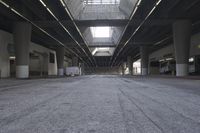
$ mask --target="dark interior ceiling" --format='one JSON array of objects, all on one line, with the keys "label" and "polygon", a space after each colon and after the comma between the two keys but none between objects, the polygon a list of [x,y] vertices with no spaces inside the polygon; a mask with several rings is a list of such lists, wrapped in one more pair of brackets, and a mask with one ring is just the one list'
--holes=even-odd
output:
[{"label": "dark interior ceiling", "polygon": [[[54,49],[59,45],[63,45],[70,54],[70,56],[78,56],[81,61],[86,63],[89,66],[98,66],[102,67],[109,66],[115,66],[119,65],[126,60],[127,56],[132,56],[135,60],[140,57],[139,50],[139,45],[146,45],[150,46],[152,52],[154,51],[172,43],[173,43],[172,32],[172,23],[178,19],[190,19],[193,24],[193,34],[194,34],[200,31],[200,9],[199,11],[200,4],[200,0],[162,0],[160,4],[153,10],[152,10],[158,1],[159,0],[143,0],[134,15],[130,20],[80,20],[73,21],[70,15],[64,8],[59,0],[44,0],[47,6],[55,16],[54,16],[41,4],[39,0],[1,0],[11,7],[9,8],[4,5],[0,3],[0,28],[9,32],[12,33],[12,25],[17,21],[27,21],[24,19],[27,19],[34,24],[32,35],[32,41],[49,48]],[[117,46],[113,56],[111,57],[93,57],[89,49],[89,48],[81,34],[78,27],[82,26],[126,26],[126,27]],[[12,8],[16,11],[22,15],[21,17],[14,12],[9,9]],[[56,21],[55,17],[56,17],[59,21]]]},{"label": "dark interior ceiling", "polygon": [[[137,28],[140,26],[140,25],[145,19],[152,10],[154,7],[157,0],[143,0],[140,6],[131,21],[131,23],[136,23],[133,25],[128,25],[128,27],[121,39],[119,44],[111,60],[112,65],[118,65],[123,62],[122,61],[126,60],[127,55],[128,56],[133,56],[135,60],[139,58],[140,57],[139,53],[139,49],[138,46],[142,45],[146,45],[150,46],[152,52],[153,51],[157,50],[165,46],[173,43],[172,26],[173,22],[177,20],[178,19],[190,19],[194,25],[193,26],[193,34],[194,34],[200,30],[200,26],[198,22],[200,21],[200,11],[199,9],[200,5],[200,1],[198,0],[194,0],[190,1],[186,0],[162,0],[161,2],[152,13],[139,29],[136,33]],[[124,46],[125,43],[129,38],[130,40],[126,46]],[[135,33],[132,37],[130,36],[134,33]]]}]

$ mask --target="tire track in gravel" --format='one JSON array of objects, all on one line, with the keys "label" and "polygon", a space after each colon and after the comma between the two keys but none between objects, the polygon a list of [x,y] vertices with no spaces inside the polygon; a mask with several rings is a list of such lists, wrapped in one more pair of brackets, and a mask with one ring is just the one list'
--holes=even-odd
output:
[{"label": "tire track in gravel", "polygon": [[[45,100],[43,100],[43,101],[36,104],[28,108],[16,113],[14,113],[11,115],[4,118],[0,119],[0,127],[3,127],[12,123],[25,117],[30,115],[39,110],[41,110],[41,107],[42,109],[44,105],[52,101],[57,98],[61,97],[62,96],[66,96],[70,94],[74,91],[74,89],[70,89],[72,90],[68,90],[70,91],[66,93],[61,92]],[[84,82],[84,80],[80,81],[80,80],[76,82]]]},{"label": "tire track in gravel", "polygon": [[[160,102],[157,100],[147,95],[146,93],[144,94],[138,90],[136,89],[134,89],[128,86],[127,83],[131,83],[128,81],[124,81],[124,83],[119,84],[124,87],[123,88],[134,91],[131,93],[134,94],[137,96],[139,96],[139,99],[134,97],[128,92],[126,93],[123,91],[130,99],[135,99],[132,101],[138,101],[140,98],[144,100],[143,103],[148,105],[146,106],[150,108],[147,109],[151,110],[153,110],[149,112],[156,113],[156,109],[158,111],[160,111],[158,116],[156,117],[160,118],[156,120],[159,122],[159,121],[163,121],[165,124],[163,125],[162,123],[163,129],[164,130],[169,130],[169,128],[174,128],[175,132],[179,131],[183,131],[196,132],[200,131],[200,123],[195,118],[195,120],[189,116],[185,116],[183,113],[179,112],[173,108],[164,103]],[[143,87],[147,87],[145,86],[143,86],[139,84],[139,86]],[[168,116],[162,113],[166,113],[170,116]],[[150,87],[150,89],[154,90],[156,89],[154,89]],[[147,104],[153,105],[152,106],[152,107]],[[133,84],[129,84],[132,86],[133,86]],[[167,110],[166,110],[162,108],[166,108]],[[173,124],[172,122],[171,120],[173,120]],[[146,99],[143,99],[144,97]],[[165,125],[166,123],[168,125]],[[137,82],[136,84],[138,85]],[[166,111],[168,110],[168,112]],[[134,84],[134,81],[133,82]],[[122,92],[122,89],[121,90]],[[167,117],[164,117],[165,116]]]},{"label": "tire track in gravel", "polygon": [[165,133],[163,129],[154,121],[150,118],[138,104],[136,104],[134,100],[136,100],[135,98],[133,101],[133,97],[132,97],[124,92],[124,91],[121,90],[123,89],[118,88],[121,93],[122,94],[134,105],[138,108],[143,115],[155,126],[163,133]]},{"label": "tire track in gravel", "polygon": [[[147,95],[140,92],[135,89],[134,89],[135,92],[139,94],[145,96],[143,97],[147,97],[153,101],[166,107],[172,111],[187,119],[199,124],[200,126],[200,122],[199,120],[195,120],[195,118],[191,118],[191,117],[184,114],[176,110],[165,103],[161,102],[160,102],[157,100]],[[158,92],[159,90],[155,88],[149,87],[145,85],[140,84],[140,83],[137,84],[137,82],[133,81],[135,83],[140,86],[143,87],[147,87],[147,88],[152,90],[156,92],[157,94],[161,94],[163,95],[164,93],[165,97],[170,97],[168,96],[172,97],[171,96],[170,94],[166,92],[161,92],[163,93]],[[190,104],[194,104],[196,106],[200,107],[200,105],[198,104],[196,104],[188,100],[183,97],[180,98],[183,100],[184,100]],[[133,90],[132,88],[127,85],[128,84],[123,83],[124,86],[130,90]],[[123,80],[124,82],[131,83],[131,81]]]},{"label": "tire track in gravel", "polygon": [[[121,113],[123,118],[124,126],[125,124],[126,133],[133,133],[131,132],[143,133],[140,128],[133,126],[131,126],[129,119],[134,119],[134,115],[133,112],[128,111],[130,112],[128,113],[131,113],[131,117],[133,118],[126,118],[128,117],[127,114],[127,113],[124,106],[124,101],[123,101],[121,97],[120,99],[120,94],[118,94],[118,100],[120,107]],[[137,122],[138,123],[136,124],[141,126],[141,124]],[[132,129],[133,128],[135,129]]]},{"label": "tire track in gravel", "polygon": [[[151,97],[136,90],[134,90],[135,92],[144,97],[146,97],[150,99],[156,103],[160,104],[161,105],[166,107],[172,111],[178,114],[182,117],[184,117],[184,118],[194,122],[195,122],[196,124],[197,122],[200,127],[200,123],[189,117],[180,112],[177,111],[166,104],[158,101],[159,100],[156,100]],[[127,89],[132,90],[130,87],[125,84],[123,85],[127,87],[125,88],[129,88]]]}]

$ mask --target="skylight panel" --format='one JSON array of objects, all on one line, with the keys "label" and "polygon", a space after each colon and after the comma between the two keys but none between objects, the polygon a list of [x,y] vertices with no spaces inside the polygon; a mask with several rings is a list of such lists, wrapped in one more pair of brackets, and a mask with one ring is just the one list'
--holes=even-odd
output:
[{"label": "skylight panel", "polygon": [[91,27],[91,31],[94,38],[107,38],[111,37],[110,34],[111,28],[109,27]]},{"label": "skylight panel", "polygon": [[93,5],[98,4],[119,4],[120,2],[120,0],[84,0],[84,4],[95,4]]}]

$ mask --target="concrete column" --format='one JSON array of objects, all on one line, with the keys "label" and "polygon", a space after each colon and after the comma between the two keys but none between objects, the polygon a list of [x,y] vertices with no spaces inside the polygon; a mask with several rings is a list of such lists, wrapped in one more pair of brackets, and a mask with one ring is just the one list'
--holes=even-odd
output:
[{"label": "concrete column", "polygon": [[83,63],[81,63],[81,75],[85,75],[85,64]]},{"label": "concrete column", "polygon": [[122,75],[125,75],[126,66],[126,62],[123,62],[122,67]]},{"label": "concrete column", "polygon": [[122,72],[122,66],[120,64],[118,72],[121,76]]},{"label": "concrete column", "polygon": [[127,59],[127,63],[129,70],[129,74],[132,75],[133,73],[133,61],[131,56],[128,56]]},{"label": "concrete column", "polygon": [[144,75],[148,75],[148,70],[149,58],[149,54],[148,47],[146,46],[141,46],[140,48],[141,62],[141,74]]},{"label": "concrete column", "polygon": [[188,66],[189,54],[190,48],[191,34],[191,30],[192,26],[191,21],[187,20],[177,20],[173,25],[173,30],[174,44],[175,48],[176,64],[176,75],[179,76],[187,76],[188,74]]},{"label": "concrete column", "polygon": [[123,63],[120,67],[122,75],[124,75],[124,70]]},{"label": "concrete column", "polygon": [[72,60],[72,66],[74,66],[79,67],[78,58],[79,57],[73,57]]},{"label": "concrete column", "polygon": [[56,52],[57,62],[58,72],[58,76],[64,76],[64,62],[65,48],[61,46],[57,48]]},{"label": "concrete column", "polygon": [[29,76],[29,52],[31,36],[32,27],[30,23],[24,22],[16,22],[14,25],[13,34],[15,47],[16,63],[16,78],[28,78]]}]

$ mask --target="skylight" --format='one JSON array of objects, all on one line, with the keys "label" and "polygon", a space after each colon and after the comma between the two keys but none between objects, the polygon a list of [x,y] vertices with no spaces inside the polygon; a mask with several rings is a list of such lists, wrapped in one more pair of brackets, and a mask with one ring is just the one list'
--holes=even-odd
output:
[{"label": "skylight", "polygon": [[115,48],[105,47],[97,47],[93,49],[92,50],[92,55],[95,56],[112,56]]},{"label": "skylight", "polygon": [[106,48],[103,47],[101,48],[95,48],[93,52],[92,51],[92,55],[94,55],[98,52],[109,52],[110,48],[104,47]]},{"label": "skylight", "polygon": [[91,31],[94,38],[107,38],[111,37],[111,30],[110,29],[112,28],[108,27],[91,27]]},{"label": "skylight", "polygon": [[95,4],[93,5],[98,4],[119,4],[120,2],[120,0],[84,0],[84,4]]}]

